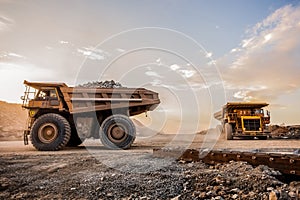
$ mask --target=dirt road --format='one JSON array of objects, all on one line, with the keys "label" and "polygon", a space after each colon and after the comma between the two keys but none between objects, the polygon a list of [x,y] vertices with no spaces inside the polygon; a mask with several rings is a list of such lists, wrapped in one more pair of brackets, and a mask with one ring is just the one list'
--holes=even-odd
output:
[{"label": "dirt road", "polygon": [[31,145],[25,146],[19,141],[0,142],[0,199],[109,199],[213,199],[268,199],[269,195],[277,190],[281,195],[285,195],[289,198],[296,197],[300,188],[300,182],[294,182],[286,184],[274,178],[279,173],[267,167],[253,167],[245,163],[232,162],[224,165],[209,166],[202,163],[181,164],[170,158],[162,159],[152,157],[152,148],[157,147],[171,146],[194,147],[213,147],[217,149],[224,148],[246,149],[271,148],[299,148],[300,140],[239,140],[227,141],[221,138],[215,141],[214,136],[198,135],[185,136],[181,135],[158,135],[150,137],[138,138],[130,150],[120,151],[106,149],[96,140],[86,140],[82,146],[75,148],[67,148],[61,151],[53,152],[46,152],[36,151]]}]

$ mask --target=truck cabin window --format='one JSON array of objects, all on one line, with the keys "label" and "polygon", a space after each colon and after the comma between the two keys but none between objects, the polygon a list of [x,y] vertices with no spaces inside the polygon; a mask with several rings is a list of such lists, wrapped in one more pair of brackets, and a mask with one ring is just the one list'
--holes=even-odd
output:
[{"label": "truck cabin window", "polygon": [[57,96],[55,89],[49,89],[51,90],[47,89],[49,90],[41,90],[37,93],[36,100],[48,100],[52,99],[53,100],[58,99]]}]

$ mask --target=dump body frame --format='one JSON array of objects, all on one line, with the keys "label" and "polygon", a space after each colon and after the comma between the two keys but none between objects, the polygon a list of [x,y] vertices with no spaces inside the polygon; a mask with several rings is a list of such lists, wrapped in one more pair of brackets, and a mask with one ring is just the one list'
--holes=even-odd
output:
[{"label": "dump body frame", "polygon": [[[70,125],[72,130],[77,130],[79,136],[86,138],[92,137],[95,138],[99,138],[99,128],[105,119],[113,115],[133,116],[141,113],[154,110],[160,102],[158,95],[158,93],[142,88],[96,88],[74,87],[69,87],[64,83],[31,82],[25,80],[26,90],[24,96],[22,97],[23,101],[22,107],[29,110],[29,114],[27,126],[24,132],[24,140],[26,145],[28,138],[27,137],[31,132],[32,127],[37,119],[46,114],[51,113],[60,115],[66,119]],[[81,134],[81,130],[78,130],[77,122],[78,118],[85,125],[89,123],[89,129],[87,133]],[[34,91],[30,89],[34,87]],[[30,95],[32,96],[30,100]]]},{"label": "dump body frame", "polygon": [[267,126],[270,122],[270,114],[268,110],[266,116],[263,108],[270,104],[264,103],[259,103],[247,102],[249,103],[241,102],[229,102],[223,106],[222,112],[222,116],[221,121],[222,121],[223,129],[225,129],[226,124],[230,124],[232,132],[232,137],[260,137],[264,138],[268,137],[270,132]]}]

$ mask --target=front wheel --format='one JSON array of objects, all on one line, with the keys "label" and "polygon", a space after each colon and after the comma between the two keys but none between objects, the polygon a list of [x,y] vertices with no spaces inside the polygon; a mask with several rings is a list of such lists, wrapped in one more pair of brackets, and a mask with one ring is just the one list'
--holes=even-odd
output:
[{"label": "front wheel", "polygon": [[100,139],[103,145],[109,148],[114,149],[127,149],[131,146],[135,139],[136,135],[136,130],[134,125],[130,118],[124,115],[118,114],[107,117],[104,121],[101,126],[100,131]]},{"label": "front wheel", "polygon": [[226,123],[224,128],[225,134],[226,139],[228,140],[232,140],[233,139],[232,130],[232,125],[228,123]]},{"label": "front wheel", "polygon": [[30,137],[31,135],[31,141],[34,147],[39,150],[44,151],[51,151],[58,150],[64,147],[68,142],[70,138],[71,132],[70,124],[69,123],[65,118],[60,115],[52,113],[51,113],[40,116],[35,122],[34,122],[32,127]]}]

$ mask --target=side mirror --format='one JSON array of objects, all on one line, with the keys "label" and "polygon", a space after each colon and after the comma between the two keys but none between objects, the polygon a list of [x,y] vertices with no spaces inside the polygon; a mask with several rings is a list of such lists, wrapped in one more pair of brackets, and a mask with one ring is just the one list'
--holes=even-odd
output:
[{"label": "side mirror", "polygon": [[20,99],[24,101],[25,100],[25,96],[21,96]]}]

